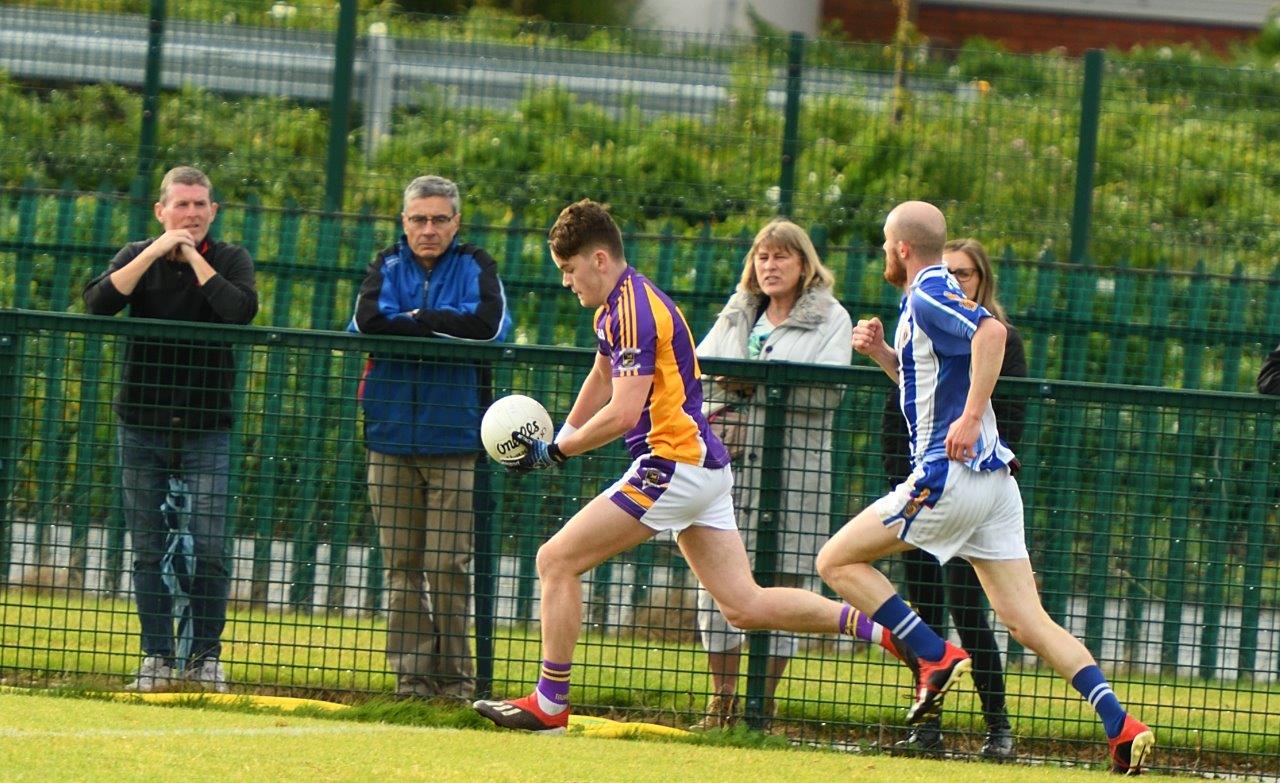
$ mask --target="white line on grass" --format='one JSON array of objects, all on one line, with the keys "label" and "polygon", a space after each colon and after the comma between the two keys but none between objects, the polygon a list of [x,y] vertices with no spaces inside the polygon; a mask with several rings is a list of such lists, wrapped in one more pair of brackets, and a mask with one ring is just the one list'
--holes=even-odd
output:
[{"label": "white line on grass", "polygon": [[226,727],[204,728],[197,727],[157,729],[94,729],[72,730],[31,730],[12,728],[0,728],[0,738],[8,739],[81,738],[109,737],[114,738],[187,736],[191,735],[206,736],[267,736],[280,735],[291,736],[335,734],[385,733],[399,731],[424,731],[429,729],[423,727],[371,724],[355,724],[342,726],[297,727]]}]

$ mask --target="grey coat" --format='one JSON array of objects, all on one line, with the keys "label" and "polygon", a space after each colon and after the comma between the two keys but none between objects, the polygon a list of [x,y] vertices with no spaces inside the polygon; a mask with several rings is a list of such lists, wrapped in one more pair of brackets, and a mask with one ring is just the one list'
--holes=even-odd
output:
[{"label": "grey coat", "polygon": [[[783,512],[779,524],[778,572],[812,577],[816,553],[830,535],[831,450],[833,416],[844,392],[841,387],[827,386],[792,388],[789,393],[783,460]],[[847,366],[851,360],[851,317],[826,288],[816,288],[803,293],[785,322],[775,327],[762,349],[760,360]],[[732,466],[735,480],[735,504],[739,511],[739,524],[753,559],[759,514],[760,474],[765,407],[752,401],[765,399],[762,386],[747,396],[727,391],[723,385],[710,381],[703,383],[710,411],[730,402],[746,408],[748,425],[745,452]],[[764,297],[739,291],[732,296],[697,349],[698,357],[746,359],[748,339],[758,313],[763,314]]]}]

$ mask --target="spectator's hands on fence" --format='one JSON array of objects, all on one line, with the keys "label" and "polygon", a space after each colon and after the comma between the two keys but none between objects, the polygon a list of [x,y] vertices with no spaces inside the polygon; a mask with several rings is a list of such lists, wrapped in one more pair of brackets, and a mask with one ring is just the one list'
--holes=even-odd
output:
[{"label": "spectator's hands on fence", "polygon": [[508,466],[509,470],[519,473],[523,473],[533,470],[539,470],[558,465],[563,464],[568,458],[555,443],[548,443],[539,439],[529,437],[518,431],[513,431],[512,438],[526,447],[525,455],[514,463]]},{"label": "spectator's hands on fence", "polygon": [[862,319],[857,322],[852,333],[852,348],[860,354],[871,356],[883,347],[888,348],[884,338],[884,327],[878,318],[874,317],[870,319]]}]

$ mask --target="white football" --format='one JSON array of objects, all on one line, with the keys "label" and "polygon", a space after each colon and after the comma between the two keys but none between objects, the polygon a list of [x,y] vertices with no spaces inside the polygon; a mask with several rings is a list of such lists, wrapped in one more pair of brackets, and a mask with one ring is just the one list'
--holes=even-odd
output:
[{"label": "white football", "polygon": [[481,440],[488,455],[496,461],[506,464],[515,462],[524,456],[527,447],[512,438],[512,433],[517,431],[529,437],[550,442],[553,436],[551,416],[536,399],[522,395],[510,395],[501,398],[492,403],[484,415],[481,424]]}]

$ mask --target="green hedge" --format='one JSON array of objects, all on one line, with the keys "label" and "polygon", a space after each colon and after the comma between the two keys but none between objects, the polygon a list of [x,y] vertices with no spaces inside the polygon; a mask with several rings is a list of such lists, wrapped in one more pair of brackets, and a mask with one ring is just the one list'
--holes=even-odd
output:
[{"label": "green hedge", "polygon": [[[890,49],[820,40],[806,48],[794,214],[802,223],[825,225],[833,243],[878,246],[883,215],[897,200],[921,196],[945,206],[954,234],[973,234],[1028,258],[1049,246],[1065,257],[1076,183],[1081,69],[1077,59],[1012,55],[978,39],[957,52],[909,59],[908,97],[892,102],[878,85],[892,76]],[[653,232],[670,219],[692,231],[709,223],[719,236],[753,230],[777,210],[783,118],[775,98],[786,42],[746,38],[736,49],[669,45],[672,68],[695,72],[714,57],[732,62],[728,100],[660,116],[584,103],[558,85],[531,87],[513,111],[480,104],[457,107],[442,90],[429,91],[418,106],[395,111],[392,135],[371,160],[363,157],[361,127],[350,132],[344,209],[395,215],[402,185],[426,169],[454,177],[466,188],[467,210],[499,218],[518,212],[529,225],[548,223],[566,202],[586,196],[610,202],[621,218]],[[1213,65],[1194,49],[1168,48],[1112,56],[1104,79],[1091,251],[1096,263],[1189,269],[1203,259],[1211,271],[1227,271],[1240,261],[1248,274],[1266,275],[1280,248],[1280,75],[1256,54],[1239,53],[1242,68]],[[281,99],[229,97],[189,88],[161,96],[158,166],[189,162],[212,170],[222,202],[318,207],[323,201],[328,109]],[[0,74],[0,184],[128,191],[136,171],[141,102],[138,93],[113,85],[71,86],[20,84]],[[422,31],[544,46],[529,67],[569,48],[612,53],[600,63],[616,65],[661,46],[642,35],[602,30],[589,42],[497,24],[483,25],[476,18],[416,21]],[[891,102],[906,112],[896,121]],[[473,78],[484,84],[482,63]]]}]

